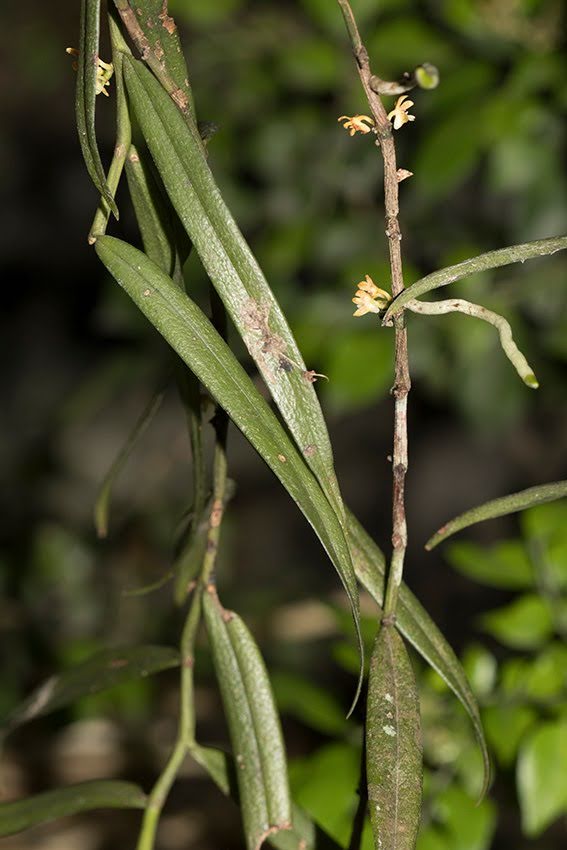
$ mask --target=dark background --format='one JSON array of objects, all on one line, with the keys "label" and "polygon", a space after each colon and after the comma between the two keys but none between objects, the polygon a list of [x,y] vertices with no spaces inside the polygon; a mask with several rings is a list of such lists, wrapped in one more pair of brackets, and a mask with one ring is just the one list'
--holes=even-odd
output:
[{"label": "dark background", "polygon": [[[102,269],[85,240],[97,200],[81,161],[74,123],[74,75],[64,48],[77,43],[77,4],[29,2],[0,11],[2,29],[0,162],[2,305],[1,517],[0,639],[2,715],[45,677],[108,643],[177,642],[178,618],[171,616],[169,586],[149,596],[125,597],[123,591],[151,583],[170,569],[174,540],[190,500],[190,459],[183,414],[173,387],[117,485],[108,540],[96,541],[91,514],[97,486],[167,368],[165,347]],[[388,552],[391,430],[391,338],[369,317],[352,320],[354,286],[366,273],[389,289],[381,200],[381,156],[366,137],[349,138],[335,119],[366,110],[338,10],[330,0],[283,2],[177,1],[169,5],[181,28],[200,118],[220,125],[208,148],[215,176],[292,324],[309,367],[329,377],[317,383],[335,449],[337,470],[346,501]],[[493,248],[567,232],[565,120],[567,63],[561,37],[566,28],[560,0],[380,2],[353,3],[377,71],[387,79],[428,60],[440,68],[440,88],[414,94],[416,121],[398,132],[399,165],[416,173],[400,187],[407,283],[437,268]],[[467,279],[451,290],[505,314],[541,383],[538,393],[525,388],[498,347],[496,331],[464,317],[410,318],[409,333],[413,386],[410,398],[409,549],[406,579],[458,650],[474,632],[474,615],[503,598],[454,574],[439,553],[424,555],[423,542],[444,520],[481,501],[565,475],[566,258],[561,254]],[[273,667],[298,669],[334,689],[346,708],[354,681],[334,663],[330,649],[338,631],[331,606],[343,605],[336,577],[299,513],[241,436],[230,431],[230,472],[238,487],[226,520],[218,579],[224,602],[246,616]],[[164,674],[105,701],[92,700],[16,734],[8,745],[0,791],[6,800],[74,778],[127,776],[150,785],[174,728],[176,675]],[[234,810],[201,779],[186,779],[174,793],[162,848],[239,846]],[[97,818],[77,819],[3,842],[9,849],[131,846],[135,816],[116,816],[103,826]],[[198,698],[204,740],[222,740],[218,703],[205,657]],[[291,756],[307,752],[320,740],[295,719],[284,717]],[[101,147],[107,160],[113,144],[113,97],[98,104]],[[470,536],[488,542],[516,532],[515,518],[480,527]],[[138,240],[125,191],[118,198],[123,217],[111,232]],[[198,261],[191,257],[185,275],[198,298],[207,291]]]}]

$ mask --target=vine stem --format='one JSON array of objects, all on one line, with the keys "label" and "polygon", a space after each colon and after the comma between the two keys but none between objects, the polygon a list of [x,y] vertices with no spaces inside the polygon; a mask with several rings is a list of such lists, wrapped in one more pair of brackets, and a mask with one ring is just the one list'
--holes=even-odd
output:
[{"label": "vine stem", "polygon": [[153,850],[159,820],[168,795],[184,760],[195,740],[194,685],[193,676],[195,640],[201,617],[202,593],[210,581],[215,564],[226,497],[227,482],[226,441],[226,420],[223,413],[216,427],[217,439],[215,446],[213,479],[213,496],[208,529],[206,551],[198,583],[193,595],[180,640],[181,669],[179,719],[176,740],[168,761],[149,795],[138,839],[137,850]]},{"label": "vine stem", "polygon": [[[411,386],[408,361],[407,334],[403,314],[394,319],[395,340],[394,383],[391,391],[395,402],[394,416],[392,522],[392,557],[387,582],[383,614],[383,624],[395,622],[399,588],[401,584],[407,543],[407,527],[405,509],[405,482],[408,465],[407,399]],[[372,72],[367,51],[362,41],[350,3],[346,0],[337,0],[343,16],[356,62],[361,82],[375,123],[376,143],[381,149],[384,167],[384,189],[386,232],[388,243],[393,297],[399,295],[404,288],[401,248],[402,236],[398,220],[399,210],[399,185],[393,129],[381,100],[375,89],[379,87],[380,79]]]}]

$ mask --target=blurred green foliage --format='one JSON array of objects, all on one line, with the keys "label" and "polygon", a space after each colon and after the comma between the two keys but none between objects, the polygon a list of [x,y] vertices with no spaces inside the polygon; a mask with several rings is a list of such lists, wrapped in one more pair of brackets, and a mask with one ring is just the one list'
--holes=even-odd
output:
[{"label": "blurred green foliage", "polygon": [[[447,546],[448,557],[453,566],[473,580],[515,594],[508,606],[480,617],[479,626],[495,638],[495,643],[470,642],[461,659],[481,708],[483,723],[495,762],[495,785],[488,800],[476,804],[482,783],[482,763],[467,717],[435,672],[422,669],[414,658],[419,677],[426,771],[423,821],[417,850],[490,850],[495,840],[510,841],[504,821],[499,828],[499,817],[513,787],[521,813],[522,829],[527,838],[537,837],[554,824],[558,835],[563,831],[558,819],[567,815],[567,775],[565,768],[567,737],[567,650],[563,612],[567,603],[564,559],[560,577],[555,570],[556,552],[567,544],[564,502],[535,507],[522,515],[523,538],[488,547],[470,543]],[[310,682],[307,688],[297,677],[275,675],[279,709],[330,738],[315,753],[292,762],[291,775],[294,793],[302,806],[342,846],[347,848],[357,800],[360,766],[360,730],[354,723],[340,724],[340,703],[322,688]],[[342,652],[351,643],[338,639],[335,660],[354,676],[357,671],[355,652]],[[376,628],[375,618],[368,616],[363,621],[365,642],[370,652]],[[346,636],[351,632],[346,611],[336,610],[337,623]],[[538,610],[534,616],[534,600],[546,606],[545,629]],[[361,847],[371,850],[371,836],[366,828]],[[528,588],[540,590],[541,596],[523,593]]]},{"label": "blurred green foliage", "polygon": [[[294,6],[237,2],[193,5],[179,0],[170,6],[188,29],[189,59],[201,118],[217,122],[221,129],[210,146],[211,162],[280,299],[295,319],[295,329],[312,367],[330,377],[320,390],[333,409],[350,410],[374,402],[391,384],[388,347],[370,316],[353,323],[349,313],[354,284],[369,272],[379,284],[389,287],[381,220],[374,207],[380,190],[380,160],[369,137],[349,138],[336,124],[337,115],[365,110],[335,4],[326,0],[306,0]],[[398,134],[399,164],[415,173],[401,188],[402,224],[409,281],[438,267],[496,247],[567,230],[564,121],[566,57],[562,47],[562,4],[557,0],[538,2],[372,2],[353,4],[373,60],[383,77],[395,78],[425,60],[435,63],[441,70],[441,85],[434,92],[413,92],[417,122]],[[431,394],[453,402],[474,427],[504,428],[522,414],[531,400],[498,352],[497,340],[491,328],[466,327],[467,318],[452,317],[434,321],[411,319],[412,370]],[[559,341],[564,336],[567,293],[558,286],[567,261],[560,256],[540,264],[491,273],[455,286],[455,294],[481,297],[486,306],[505,313],[546,381],[552,381],[564,358]],[[307,304],[298,295],[298,284],[307,291]]]}]

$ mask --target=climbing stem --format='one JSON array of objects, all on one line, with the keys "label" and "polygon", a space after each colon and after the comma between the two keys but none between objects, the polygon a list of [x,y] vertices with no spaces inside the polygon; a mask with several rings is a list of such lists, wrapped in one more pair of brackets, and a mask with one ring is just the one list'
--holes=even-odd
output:
[{"label": "climbing stem", "polygon": [[[399,315],[394,322],[395,342],[394,382],[392,390],[394,401],[394,434],[392,459],[393,473],[392,518],[392,558],[388,574],[383,617],[394,621],[399,587],[401,583],[407,542],[404,489],[408,463],[407,412],[407,398],[411,386],[408,363],[407,334],[403,315]],[[350,4],[347,0],[337,0],[342,12],[363,88],[375,123],[376,143],[382,154],[384,169],[385,231],[388,242],[393,297],[401,293],[404,287],[401,247],[402,236],[398,219],[399,209],[398,192],[399,182],[392,126],[380,97],[376,91],[378,79],[371,69],[368,53],[361,38]]]}]

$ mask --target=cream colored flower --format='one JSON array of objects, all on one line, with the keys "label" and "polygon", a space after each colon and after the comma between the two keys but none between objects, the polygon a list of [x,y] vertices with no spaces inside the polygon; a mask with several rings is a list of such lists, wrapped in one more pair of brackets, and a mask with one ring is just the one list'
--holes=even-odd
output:
[{"label": "cream colored flower", "polygon": [[414,105],[414,102],[408,99],[406,95],[403,95],[397,99],[394,109],[387,116],[389,120],[393,120],[394,129],[399,129],[406,123],[415,120],[415,116],[409,114],[408,110]]},{"label": "cream colored flower", "polygon": [[[96,95],[101,93],[108,97],[110,93],[105,89],[108,87],[110,80],[114,73],[114,67],[112,63],[106,63],[98,57],[97,62],[96,89]],[[77,49],[70,47],[66,48],[66,53],[78,57],[79,53]],[[73,68],[77,71],[77,63],[73,62]]]},{"label": "cream colored flower", "polygon": [[351,117],[343,115],[337,119],[339,122],[343,122],[344,129],[348,130],[350,136],[354,136],[356,132],[360,132],[364,134],[371,132],[375,124],[374,120],[370,117],[365,115],[356,115]]},{"label": "cream colored flower", "polygon": [[370,276],[366,275],[365,280],[358,283],[358,288],[356,293],[352,300],[358,307],[353,316],[358,317],[370,312],[378,314],[382,312],[387,306],[391,300],[391,295],[386,291],[376,286]]}]

